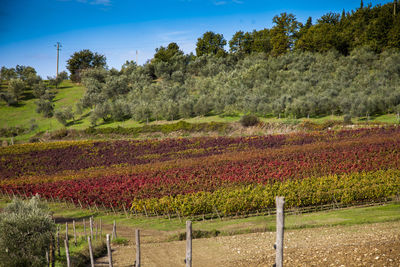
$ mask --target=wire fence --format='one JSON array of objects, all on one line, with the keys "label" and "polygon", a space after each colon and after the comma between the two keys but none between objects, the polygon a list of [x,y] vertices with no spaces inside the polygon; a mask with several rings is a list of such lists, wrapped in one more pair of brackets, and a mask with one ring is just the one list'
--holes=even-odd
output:
[{"label": "wire fence", "polygon": [[[144,212],[139,212],[124,205],[120,208],[114,207],[107,207],[104,205],[91,204],[87,202],[83,204],[79,199],[75,201],[72,199],[69,201],[51,197],[52,198],[44,198],[45,202],[62,204],[68,208],[73,208],[86,209],[92,212],[96,212],[121,216],[126,216],[126,218],[151,218],[178,219],[182,222],[186,220],[199,221],[204,220],[202,221],[218,219],[220,220],[227,219],[231,219],[252,217],[259,216],[271,216],[276,214],[276,209],[271,207],[249,212],[238,211],[238,212],[225,213],[220,211],[214,206],[214,212],[194,215],[184,215],[178,210],[174,213],[167,212],[161,213],[154,210],[147,210],[144,206]],[[354,207],[365,207],[378,206],[393,203],[400,203],[400,195],[396,195],[391,197],[386,197],[376,200],[357,201],[350,203],[343,203],[335,201],[331,203],[320,205],[315,205],[303,207],[294,207],[285,209],[285,214],[290,215],[297,215],[321,211],[326,211],[342,209]],[[25,199],[29,199],[31,197],[25,193],[21,194],[18,194],[0,191],[1,197],[10,199],[18,197]]]}]

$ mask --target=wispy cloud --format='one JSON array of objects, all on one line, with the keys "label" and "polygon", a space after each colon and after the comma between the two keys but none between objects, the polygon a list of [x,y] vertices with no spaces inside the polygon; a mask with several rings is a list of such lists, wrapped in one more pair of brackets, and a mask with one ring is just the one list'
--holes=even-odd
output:
[{"label": "wispy cloud", "polygon": [[88,4],[97,5],[109,6],[111,5],[111,1],[109,0],[93,0],[88,2],[90,3]]},{"label": "wispy cloud", "polygon": [[214,5],[219,6],[230,4],[234,3],[235,4],[243,4],[244,2],[240,0],[235,0],[223,1],[225,0],[220,1],[216,1],[214,0],[213,3]]},{"label": "wispy cloud", "polygon": [[[76,2],[86,4],[101,6],[111,6],[111,0],[75,0]],[[58,0],[56,1],[63,2],[69,2],[72,0]]]},{"label": "wispy cloud", "polygon": [[189,39],[188,34],[191,32],[187,31],[174,31],[170,32],[167,32],[163,33],[158,36],[158,39],[164,42],[174,42],[185,41]]},{"label": "wispy cloud", "polygon": [[213,1],[214,5],[218,6],[225,5],[229,2],[225,1],[214,1],[214,3]]}]

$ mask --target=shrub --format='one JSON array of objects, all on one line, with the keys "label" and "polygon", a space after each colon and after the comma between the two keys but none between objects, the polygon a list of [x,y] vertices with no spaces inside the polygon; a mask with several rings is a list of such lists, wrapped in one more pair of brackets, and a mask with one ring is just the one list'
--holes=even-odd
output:
[{"label": "shrub", "polygon": [[61,80],[66,80],[70,77],[68,77],[68,73],[65,71],[63,71],[59,73],[58,76]]},{"label": "shrub", "polygon": [[16,99],[17,101],[21,98],[26,87],[26,85],[24,81],[20,79],[11,79],[8,84],[8,86],[9,92],[13,99]]},{"label": "shrub", "polygon": [[49,118],[53,116],[54,112],[54,105],[51,101],[47,100],[43,100],[42,98],[35,102],[37,106],[36,108],[36,112],[42,114],[43,114],[44,117]]},{"label": "shrub", "polygon": [[352,124],[351,115],[346,114],[346,116],[345,114],[343,120],[344,124]]},{"label": "shrub", "polygon": [[29,132],[29,129],[25,128],[21,126],[12,126],[14,127],[10,127],[0,128],[0,137],[11,137],[16,136]]},{"label": "shrub", "polygon": [[65,126],[68,124],[67,120],[70,120],[74,118],[72,108],[69,106],[60,110],[57,110],[54,114],[55,118],[62,124]]},{"label": "shrub", "polygon": [[244,115],[240,120],[241,125],[245,127],[254,126],[258,124],[259,122],[259,118],[257,116],[253,115],[249,114],[251,115]]},{"label": "shrub", "polygon": [[52,236],[55,231],[55,224],[50,214],[48,207],[40,201],[39,197],[36,196],[27,202],[25,202],[19,199],[15,199],[5,208],[4,212],[0,217],[0,266],[45,266],[46,262],[46,250],[48,250]]}]

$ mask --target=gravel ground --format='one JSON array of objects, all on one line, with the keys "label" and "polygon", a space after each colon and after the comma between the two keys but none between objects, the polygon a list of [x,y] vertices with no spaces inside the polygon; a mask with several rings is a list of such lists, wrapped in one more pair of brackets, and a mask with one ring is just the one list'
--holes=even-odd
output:
[{"label": "gravel ground", "polygon": [[[387,222],[389,223],[369,224],[350,226],[342,226],[285,231],[284,266],[391,266],[400,267],[400,222]],[[275,232],[260,233],[202,239],[193,240],[193,266],[222,266],[226,267],[233,266],[272,266],[276,255],[272,245],[275,241]],[[183,260],[185,256],[185,241],[180,241],[171,242],[151,243],[145,241],[142,245],[142,266],[158,266],[163,267],[174,266],[185,266]],[[128,244],[130,245],[114,247],[113,258],[114,266],[119,267],[133,266],[135,255],[134,243]],[[105,257],[97,260],[96,266],[108,266]],[[157,234],[155,231],[149,234]]]}]

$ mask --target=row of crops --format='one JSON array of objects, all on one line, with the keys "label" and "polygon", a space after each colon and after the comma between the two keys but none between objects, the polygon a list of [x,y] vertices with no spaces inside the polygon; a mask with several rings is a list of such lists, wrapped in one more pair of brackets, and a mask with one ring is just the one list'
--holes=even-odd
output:
[{"label": "row of crops", "polygon": [[216,210],[224,214],[257,212],[274,206],[274,196],[285,195],[288,207],[301,207],[337,203],[351,204],[366,201],[375,201],[399,195],[400,191],[400,128],[396,127],[379,128],[247,137],[187,138],[156,140],[106,141],[77,141],[18,145],[0,149],[0,190],[5,194],[31,195],[37,193],[48,199],[57,199],[86,205],[122,209],[130,206],[134,212],[163,214],[179,212],[184,215],[192,215],[210,213]]}]

